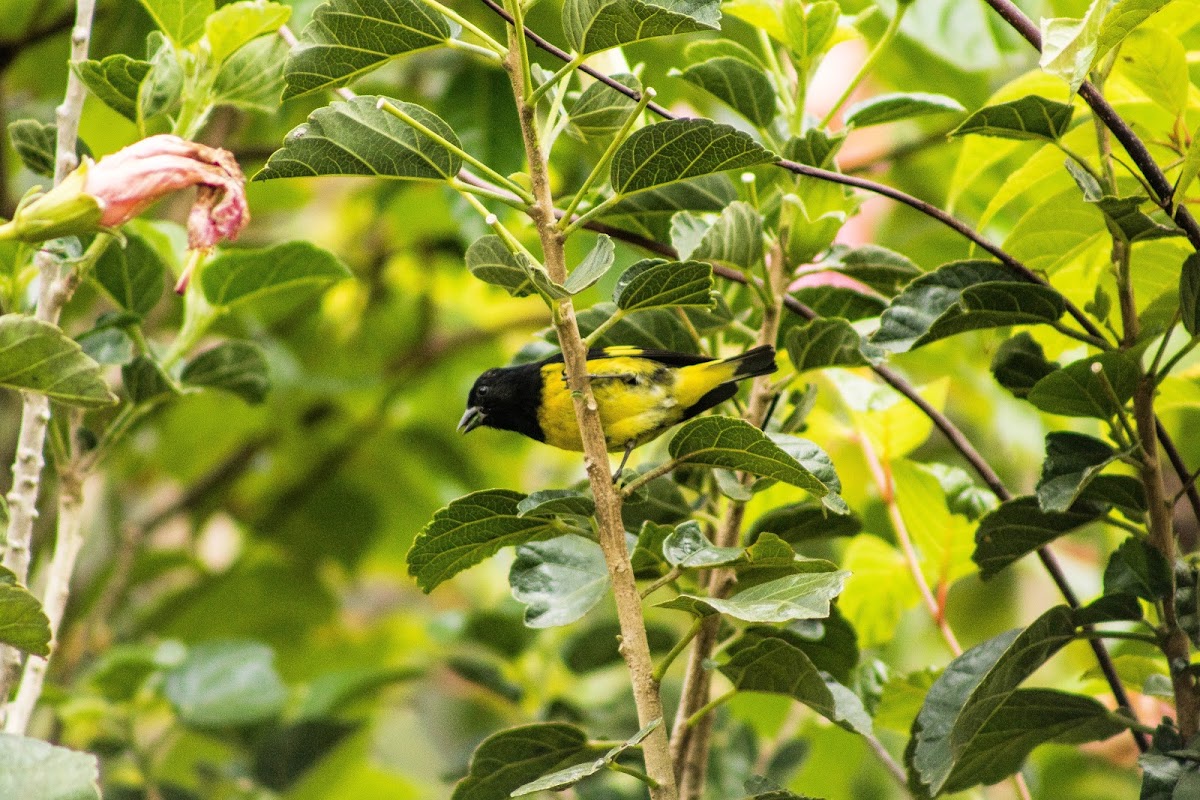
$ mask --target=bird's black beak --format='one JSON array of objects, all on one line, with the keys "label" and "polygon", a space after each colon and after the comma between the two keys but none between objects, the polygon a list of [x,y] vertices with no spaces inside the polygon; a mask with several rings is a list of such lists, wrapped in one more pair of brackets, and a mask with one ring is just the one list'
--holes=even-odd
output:
[{"label": "bird's black beak", "polygon": [[457,427],[458,431],[465,434],[479,426],[484,422],[485,415],[482,409],[476,406],[472,406],[467,408]]}]

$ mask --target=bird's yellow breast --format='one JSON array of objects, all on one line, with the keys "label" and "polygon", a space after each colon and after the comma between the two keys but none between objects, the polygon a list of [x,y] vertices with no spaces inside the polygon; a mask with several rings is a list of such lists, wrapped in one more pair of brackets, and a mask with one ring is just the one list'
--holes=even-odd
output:
[{"label": "bird's yellow breast", "polygon": [[[688,409],[709,391],[732,378],[733,368],[716,361],[676,368],[634,355],[589,360],[587,364],[592,390],[596,399],[608,450],[614,452],[623,450],[630,441],[636,446],[646,443],[683,419]],[[542,402],[538,412],[538,420],[547,444],[567,450],[583,450],[572,397],[566,381],[562,362],[542,366]]]}]

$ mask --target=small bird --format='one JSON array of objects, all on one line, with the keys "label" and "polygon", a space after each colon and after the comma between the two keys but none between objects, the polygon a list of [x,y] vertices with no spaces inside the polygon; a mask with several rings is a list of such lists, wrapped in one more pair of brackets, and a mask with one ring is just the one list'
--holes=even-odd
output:
[{"label": "small bird", "polygon": [[[736,381],[777,371],[774,347],[765,344],[728,359],[711,359],[704,356],[623,346],[590,350],[586,362],[592,390],[596,399],[608,451],[626,453],[614,479],[619,475],[632,449],[654,439],[668,429],[736,395]],[[583,449],[571,394],[565,375],[561,353],[541,361],[517,366],[489,369],[478,377],[469,394],[468,407],[457,428],[465,433],[481,426],[513,431],[561,449],[579,451]]]}]

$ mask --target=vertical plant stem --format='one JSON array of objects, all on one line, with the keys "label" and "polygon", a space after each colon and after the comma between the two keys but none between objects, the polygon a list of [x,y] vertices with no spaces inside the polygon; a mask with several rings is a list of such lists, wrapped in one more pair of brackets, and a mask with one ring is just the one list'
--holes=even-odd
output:
[{"label": "vertical plant stem", "polygon": [[897,34],[904,15],[910,6],[910,3],[898,3],[893,17],[889,22],[883,34],[842,93],[819,123],[818,127],[823,129],[827,127],[854,91],[870,72]]},{"label": "vertical plant stem", "polygon": [[[716,615],[704,618],[690,651],[685,673],[680,704],[675,719],[671,739],[672,754],[680,784],[681,800],[697,800],[703,795],[709,754],[713,715],[708,713],[691,722],[708,703],[711,691],[711,671],[704,666],[711,657],[716,642],[720,619]],[[773,302],[764,304],[757,345],[774,344],[778,336],[785,282],[785,266],[781,250],[776,245],[767,257],[767,273],[771,283]],[[775,393],[769,376],[760,376],[754,379],[744,419],[757,427],[763,424]],[[731,501],[714,537],[714,543],[720,547],[735,547],[740,540],[745,508],[744,502]],[[724,597],[732,590],[735,577],[732,570],[716,569],[710,572],[706,590],[711,597]]]},{"label": "vertical plant stem", "polygon": [[[639,722],[644,726],[664,716],[643,618],[641,601],[630,564],[621,512],[621,498],[611,478],[607,448],[595,398],[592,393],[586,367],[586,347],[580,335],[570,298],[560,301],[554,309],[554,322],[564,360],[564,370],[572,395],[584,450],[585,466],[595,500],[598,537],[610,575],[621,633],[620,651],[629,670]],[[565,237],[558,231],[546,157],[539,141],[536,107],[526,102],[528,69],[521,27],[510,28],[510,48],[505,64],[514,92],[535,202],[529,210],[541,239],[545,266],[552,281],[564,284],[567,274],[564,250]],[[650,788],[651,800],[677,800],[678,794],[669,754],[665,726],[659,725],[642,744],[647,773],[656,785]]]},{"label": "vertical plant stem", "polygon": [[[22,395],[22,415],[13,467],[13,482],[8,498],[10,513],[3,563],[23,583],[27,581],[31,554],[30,548],[44,461],[43,450],[51,412],[48,398],[42,394],[26,393]],[[77,165],[76,146],[79,124],[86,88],[74,71],[69,71],[64,101],[56,110],[57,135],[56,144],[55,184],[60,183]],[[61,264],[55,256],[43,249],[35,258],[40,276],[39,298],[35,317],[56,325],[68,295],[63,285]],[[81,61],[87,58],[95,0],[78,0],[74,27],[71,34],[71,61]],[[20,664],[20,652],[3,646],[0,650],[0,710],[4,705]]]}]

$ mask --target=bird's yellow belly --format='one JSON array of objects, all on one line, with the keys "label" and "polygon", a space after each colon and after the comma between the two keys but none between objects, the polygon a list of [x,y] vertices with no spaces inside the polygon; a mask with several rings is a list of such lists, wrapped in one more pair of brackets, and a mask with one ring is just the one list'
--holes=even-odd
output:
[{"label": "bird's yellow belly", "polygon": [[[681,420],[685,411],[674,394],[674,378],[661,375],[658,381],[642,380],[632,383],[619,379],[609,379],[593,377],[592,386],[605,435],[607,449],[611,452],[621,452],[631,440],[635,446],[648,442]],[[543,391],[543,402],[538,415],[540,424],[546,443],[562,449],[578,451],[583,449],[572,398],[559,371],[546,375]]]}]

